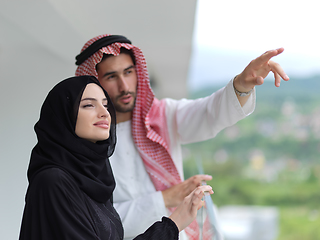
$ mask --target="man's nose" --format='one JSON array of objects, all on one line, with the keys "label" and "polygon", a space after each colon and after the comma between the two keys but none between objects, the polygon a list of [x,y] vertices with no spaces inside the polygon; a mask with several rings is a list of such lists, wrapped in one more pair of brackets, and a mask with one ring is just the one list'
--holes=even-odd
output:
[{"label": "man's nose", "polygon": [[129,91],[129,87],[127,82],[125,78],[122,76],[119,78],[118,85],[120,92],[127,92]]}]

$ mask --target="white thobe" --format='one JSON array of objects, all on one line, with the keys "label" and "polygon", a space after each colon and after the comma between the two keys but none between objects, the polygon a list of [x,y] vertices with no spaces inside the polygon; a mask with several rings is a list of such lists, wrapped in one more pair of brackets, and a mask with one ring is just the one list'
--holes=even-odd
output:
[{"label": "white thobe", "polygon": [[[132,239],[139,234],[143,232],[156,221],[160,221],[162,216],[168,216],[168,212],[165,206],[161,191],[156,191],[145,168],[142,160],[134,144],[131,132],[131,121],[121,123],[117,124],[117,143],[115,151],[110,160],[116,182],[116,188],[113,195],[114,205],[122,220],[126,240]],[[208,97],[194,100],[190,100],[184,99],[180,100],[166,99],[166,118],[170,140],[170,152],[173,160],[182,179],[184,179],[182,161],[181,144],[201,141],[215,137],[218,132],[225,128],[234,124],[248,115],[253,112],[255,105],[255,90],[251,95],[245,105],[241,107],[233,88],[233,82],[230,81],[227,86],[219,90]],[[179,239],[185,240],[187,238],[183,230]]]}]

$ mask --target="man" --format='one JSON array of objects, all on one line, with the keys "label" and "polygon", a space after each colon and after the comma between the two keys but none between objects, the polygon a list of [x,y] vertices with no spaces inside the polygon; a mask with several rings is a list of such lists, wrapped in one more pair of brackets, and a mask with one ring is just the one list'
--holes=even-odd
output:
[{"label": "man", "polygon": [[[116,187],[113,198],[115,207],[119,213],[123,222],[125,234],[125,239],[130,239],[142,232],[153,222],[159,220],[163,215],[167,215],[171,208],[176,207],[183,199],[188,194],[203,181],[211,180],[211,176],[205,175],[196,175],[184,181],[181,148],[181,144],[201,141],[215,137],[218,132],[242,119],[253,112],[255,105],[255,85],[261,85],[270,71],[274,73],[276,86],[280,85],[281,78],[285,80],[290,80],[278,64],[269,59],[283,52],[283,48],[269,51],[254,60],[237,76],[224,87],[206,98],[191,100],[156,99],[151,89],[145,60],[142,51],[136,47],[125,37],[116,35],[100,35],[90,40],[86,43],[77,57],[77,66],[76,75],[92,75],[96,76],[109,95],[116,109],[118,142],[115,152],[110,160],[116,180]],[[194,221],[181,235],[181,239],[198,239],[197,225]]]}]

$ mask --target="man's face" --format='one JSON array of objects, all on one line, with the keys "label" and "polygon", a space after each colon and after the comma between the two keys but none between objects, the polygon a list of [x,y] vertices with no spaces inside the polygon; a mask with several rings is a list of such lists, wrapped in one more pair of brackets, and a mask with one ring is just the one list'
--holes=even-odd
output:
[{"label": "man's face", "polygon": [[98,80],[102,86],[108,93],[115,107],[117,114],[122,113],[129,113],[130,115],[135,105],[136,94],[137,84],[137,77],[136,70],[130,55],[123,53],[117,56],[111,56],[105,59],[97,65]]}]

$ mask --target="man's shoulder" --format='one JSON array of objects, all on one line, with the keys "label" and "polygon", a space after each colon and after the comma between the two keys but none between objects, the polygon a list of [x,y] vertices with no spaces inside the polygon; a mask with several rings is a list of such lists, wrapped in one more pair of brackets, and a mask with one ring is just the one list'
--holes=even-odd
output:
[{"label": "man's shoulder", "polygon": [[169,98],[164,98],[160,100],[156,98],[155,98],[151,107],[151,110],[156,109],[159,111],[159,107],[160,109],[173,108],[177,106],[178,106],[178,104],[189,100],[185,99],[178,99],[180,100]]}]

